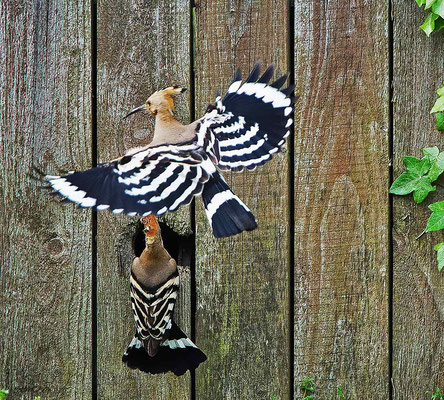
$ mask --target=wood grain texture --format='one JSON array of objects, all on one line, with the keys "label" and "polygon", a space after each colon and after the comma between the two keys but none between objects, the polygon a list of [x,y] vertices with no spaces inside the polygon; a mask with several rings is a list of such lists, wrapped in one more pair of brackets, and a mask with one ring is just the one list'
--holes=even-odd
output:
[{"label": "wood grain texture", "polygon": [[389,367],[388,340],[388,73],[387,5],[383,2],[351,1],[295,1],[295,59],[296,93],[301,94],[295,129],[295,307],[294,335],[295,397],[299,395],[298,383],[307,375],[315,379],[317,398],[335,398],[337,385],[342,385],[347,398],[384,399],[388,398]]},{"label": "wood grain texture", "polygon": [[[429,195],[421,205],[415,204],[411,196],[393,198],[393,246],[394,272],[393,305],[393,375],[394,399],[404,399],[407,393],[418,399],[431,398],[425,394],[425,390],[432,390],[438,385],[443,388],[444,382],[444,274],[437,271],[436,254],[433,250],[434,244],[444,240],[442,232],[423,235],[419,240],[415,239],[425,228],[430,212],[426,206],[432,203],[443,199],[443,189],[438,187],[437,191]],[[394,30],[394,178],[404,171],[402,156],[407,155],[422,156],[421,148],[437,145],[443,151],[443,134],[435,130],[435,117],[429,113],[437,97],[436,92],[444,79],[444,42],[442,34],[435,34],[428,38],[418,28],[425,18],[426,12],[418,8],[415,2],[406,2],[395,0],[393,4]]]},{"label": "wood grain texture", "polygon": [[[185,0],[168,2],[156,1],[121,1],[103,0],[98,3],[98,147],[99,161],[105,161],[122,154],[130,148],[147,144],[151,140],[154,124],[153,117],[141,113],[122,122],[121,117],[133,108],[142,104],[155,91],[170,84],[189,85],[190,58],[189,39],[189,2]],[[131,247],[137,218],[117,217],[108,213],[99,213],[98,236],[98,386],[99,398],[110,399],[121,398],[136,399],[189,399],[191,382],[189,372],[178,378],[171,374],[160,376],[150,376],[138,371],[132,371],[121,362],[121,358],[135,332],[129,294],[129,273],[134,253]],[[186,332],[190,334],[190,283],[186,279],[181,286],[181,298],[176,307],[177,322]],[[168,224],[181,234],[190,234],[190,214],[186,206],[179,211],[166,217]],[[177,96],[177,115],[185,124],[189,119],[189,103],[186,96]]]},{"label": "wood grain texture", "polygon": [[60,204],[48,195],[48,191],[37,189],[44,184],[31,179],[34,165],[49,173],[56,173],[59,169],[85,168],[90,165],[91,128],[90,123],[90,2],[80,0],[75,2],[53,1],[40,2],[2,1],[0,5],[0,166],[0,318],[1,322],[0,347],[0,387],[11,390],[8,399],[33,398],[38,395],[45,399],[89,399],[91,391],[91,328],[90,294],[91,288],[90,215],[69,205]]},{"label": "wood grain texture", "polygon": [[[224,175],[235,193],[250,207],[257,218],[259,226],[257,230],[226,239],[213,239],[200,198],[196,203],[197,213],[196,244],[196,342],[207,353],[209,360],[196,372],[196,399],[289,399],[289,279],[288,234],[288,166],[286,151],[254,171]],[[288,18],[287,1],[198,1],[195,8],[196,22],[196,115],[201,116],[207,105],[214,102],[215,92],[227,90],[236,68],[240,67],[245,79],[255,61],[260,61],[264,67],[273,62],[279,75],[287,72]]]}]

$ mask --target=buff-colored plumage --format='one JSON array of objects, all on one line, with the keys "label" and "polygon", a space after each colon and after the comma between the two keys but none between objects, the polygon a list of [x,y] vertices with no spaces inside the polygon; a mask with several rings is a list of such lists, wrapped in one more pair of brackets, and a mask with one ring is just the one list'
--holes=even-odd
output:
[{"label": "buff-colored plumage", "polygon": [[170,255],[164,247],[161,235],[161,230],[156,217],[152,215],[140,219],[144,225],[145,241],[146,245],[141,255],[135,258],[132,265],[132,270],[138,281],[147,287],[155,287],[163,282],[173,273],[177,270],[176,261]]},{"label": "buff-colored plumage", "polygon": [[155,125],[153,139],[151,143],[146,148],[157,146],[167,143],[173,144],[191,141],[195,136],[196,127],[199,121],[195,121],[188,125],[184,125],[173,117],[174,106],[174,100],[172,96],[183,92],[187,89],[180,87],[169,87],[154,93],[146,100],[145,104],[131,111],[126,117],[136,112],[144,110],[155,116]]}]

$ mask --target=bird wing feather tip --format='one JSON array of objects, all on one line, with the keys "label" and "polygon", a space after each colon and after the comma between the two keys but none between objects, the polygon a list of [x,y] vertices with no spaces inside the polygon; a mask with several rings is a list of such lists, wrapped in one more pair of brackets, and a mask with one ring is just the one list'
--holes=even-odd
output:
[{"label": "bird wing feather tip", "polygon": [[295,87],[295,86],[296,85],[292,84],[290,85],[286,88],[281,90],[281,92],[285,94],[286,96],[290,96],[293,91],[294,91]]},{"label": "bird wing feather tip", "polygon": [[242,77],[241,72],[239,68],[237,68],[234,75],[233,80],[232,82],[241,81],[242,79]]},{"label": "bird wing feather tip", "polygon": [[263,74],[259,79],[257,82],[259,83],[263,83],[267,84],[270,80],[274,72],[274,68],[273,64],[270,64]]},{"label": "bird wing feather tip", "polygon": [[245,82],[246,83],[255,82],[258,80],[260,71],[260,63],[258,62],[256,62],[253,67],[248,77]]},{"label": "bird wing feather tip", "polygon": [[280,77],[270,85],[270,86],[274,88],[279,89],[282,87],[286,80],[287,80],[288,76],[289,75],[285,74]]}]

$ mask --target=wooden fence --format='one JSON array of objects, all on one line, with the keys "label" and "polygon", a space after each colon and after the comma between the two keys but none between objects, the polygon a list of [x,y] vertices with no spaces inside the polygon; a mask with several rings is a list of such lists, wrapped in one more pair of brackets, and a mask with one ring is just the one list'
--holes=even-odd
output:
[{"label": "wooden fence", "polygon": [[[444,39],[439,33],[428,39],[418,28],[426,14],[411,0],[374,1],[354,0],[243,0],[233,1],[211,0],[76,0],[1,0],[0,241],[0,385],[10,389],[10,400],[40,395],[42,399],[302,399],[298,381],[311,376],[316,382],[315,399],[336,399],[336,388],[341,385],[347,399],[426,399],[425,391],[444,384],[444,275],[437,271],[432,246],[441,235],[425,235],[416,240],[429,214],[426,206],[388,196],[392,161],[394,176],[402,170],[402,155],[418,155],[421,147],[443,144],[429,111],[443,77]],[[237,66],[246,74],[256,60],[275,64],[278,74],[290,71],[300,98],[296,105],[294,133],[284,152],[256,171],[225,175],[237,193],[256,214],[260,229],[228,239],[214,240],[208,227],[200,200],[163,220],[170,229],[167,242],[183,268],[184,283],[177,313],[179,321],[209,357],[193,376],[149,376],[127,369],[120,359],[134,331],[129,298],[129,269],[137,243],[137,219],[87,211],[54,201],[30,178],[33,164],[50,173],[63,169],[83,169],[149,141],[154,121],[142,115],[125,122],[120,117],[167,83],[178,83],[191,88],[177,103],[177,115],[185,122],[200,116],[218,91],[225,91]],[[440,199],[434,192],[429,202]]]}]

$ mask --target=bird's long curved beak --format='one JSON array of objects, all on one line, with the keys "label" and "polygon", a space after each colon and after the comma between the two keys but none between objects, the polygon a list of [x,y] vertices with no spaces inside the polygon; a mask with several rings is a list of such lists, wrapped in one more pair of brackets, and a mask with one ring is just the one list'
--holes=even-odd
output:
[{"label": "bird's long curved beak", "polygon": [[142,111],[146,109],[145,105],[141,105],[143,106],[140,106],[132,110],[126,115],[121,119],[125,119],[131,115],[137,112]]}]

